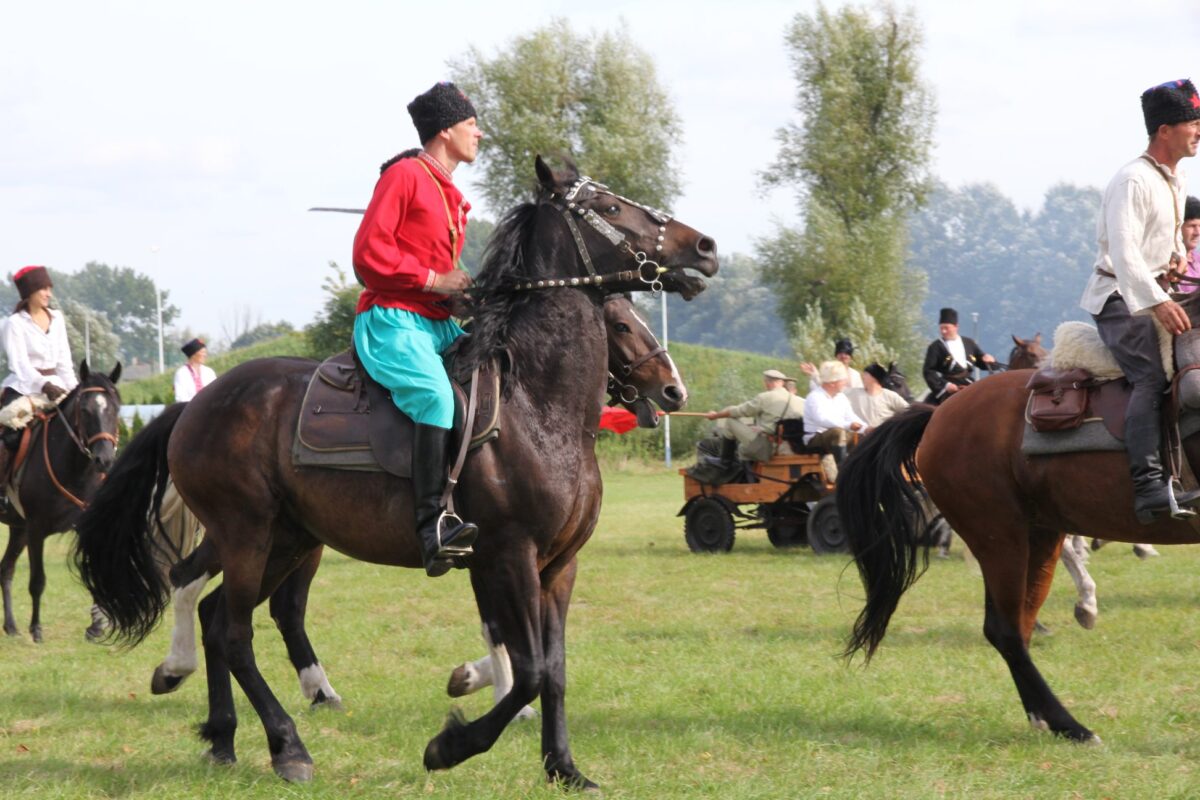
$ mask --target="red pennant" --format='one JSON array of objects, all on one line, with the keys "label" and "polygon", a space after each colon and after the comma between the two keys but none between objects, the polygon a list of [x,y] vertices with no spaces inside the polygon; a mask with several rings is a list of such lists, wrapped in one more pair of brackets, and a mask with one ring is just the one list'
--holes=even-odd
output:
[{"label": "red pennant", "polygon": [[618,434],[623,434],[637,427],[637,419],[634,414],[623,408],[609,407],[603,407],[599,424],[600,429],[610,430]]}]

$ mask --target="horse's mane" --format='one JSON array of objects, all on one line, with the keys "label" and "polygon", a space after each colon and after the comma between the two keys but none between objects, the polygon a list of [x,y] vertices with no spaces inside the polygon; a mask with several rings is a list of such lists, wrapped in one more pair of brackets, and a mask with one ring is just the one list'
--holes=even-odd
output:
[{"label": "horse's mane", "polygon": [[508,212],[496,226],[486,246],[481,262],[481,268],[470,293],[476,298],[469,330],[457,357],[455,371],[464,378],[476,367],[507,350],[511,346],[521,346],[520,334],[511,327],[512,318],[531,300],[531,293],[511,291],[514,283],[530,274],[525,270],[527,253],[534,233],[538,203],[522,203]]}]

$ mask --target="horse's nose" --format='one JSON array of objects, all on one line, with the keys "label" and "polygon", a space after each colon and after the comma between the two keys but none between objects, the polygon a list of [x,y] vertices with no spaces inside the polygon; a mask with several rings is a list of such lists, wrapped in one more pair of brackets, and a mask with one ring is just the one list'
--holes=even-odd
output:
[{"label": "horse's nose", "polygon": [[662,391],[665,399],[674,404],[681,405],[686,402],[687,396],[686,391],[681,389],[672,383],[664,386]]},{"label": "horse's nose", "polygon": [[717,248],[715,240],[707,236],[700,236],[696,243],[696,249],[699,255],[715,259],[717,256]]}]

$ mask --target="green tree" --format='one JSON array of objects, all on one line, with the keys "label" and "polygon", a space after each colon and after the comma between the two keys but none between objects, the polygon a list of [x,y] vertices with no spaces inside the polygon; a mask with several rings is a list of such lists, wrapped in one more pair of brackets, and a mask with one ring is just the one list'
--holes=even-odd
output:
[{"label": "green tree", "polygon": [[680,137],[679,121],[667,93],[659,84],[653,59],[635,45],[624,23],[614,31],[580,36],[561,18],[513,40],[506,49],[489,58],[475,47],[450,64],[454,80],[473,101],[486,134],[481,143],[480,160],[484,175],[479,185],[491,209],[503,210],[528,199],[535,188],[533,156],[569,155],[582,171],[621,193],[646,204],[668,207],[680,191],[680,177],[672,159],[672,146]]},{"label": "green tree", "polygon": [[[73,274],[54,273],[55,293],[61,300],[74,299],[103,314],[111,324],[112,332],[119,338],[121,357],[127,361],[135,357],[144,361],[156,363],[158,350],[158,320],[156,308],[156,285],[151,278],[128,267],[113,267],[97,262],[88,262],[81,271]],[[179,309],[168,301],[168,292],[162,291],[162,322],[164,326],[171,324],[180,313]]]},{"label": "green tree", "polygon": [[924,201],[934,113],[931,95],[918,75],[921,34],[913,12],[900,13],[887,4],[874,11],[849,6],[832,13],[820,4],[814,15],[797,14],[786,36],[797,84],[796,109],[803,119],[777,132],[781,151],[762,181],[766,187],[787,186],[795,189],[805,218],[802,230],[780,226],[774,235],[759,241],[757,251],[765,282],[777,291],[781,316],[792,321],[806,316],[810,308],[819,308],[831,330],[846,330],[854,300],[859,300],[878,327],[880,341],[901,352],[913,347],[915,315],[925,288],[920,272],[906,265],[905,219]]},{"label": "green tree", "polygon": [[839,329],[829,329],[819,299],[809,304],[793,326],[792,347],[798,359],[818,365],[822,362],[833,358],[833,344],[837,339],[848,338],[854,345],[853,365],[859,370],[871,363],[879,363],[885,366],[893,361],[902,362],[896,351],[876,338],[876,324],[861,300],[855,298],[852,302],[846,321]]},{"label": "green tree", "polygon": [[280,321],[276,323],[260,323],[243,333],[230,343],[229,350],[247,347],[257,343],[292,333],[296,330],[291,323],[286,321]]},{"label": "green tree", "polygon": [[346,349],[350,346],[353,329],[356,305],[361,290],[357,284],[348,280],[348,275],[333,261],[328,264],[334,274],[325,278],[323,288],[327,296],[322,313],[305,330],[313,357],[322,359]]},{"label": "green tree", "polygon": [[111,325],[105,316],[76,300],[64,300],[61,305],[67,325],[68,341],[75,367],[90,353],[89,366],[93,369],[108,373],[119,359],[119,338],[113,333]]},{"label": "green tree", "polygon": [[495,226],[493,222],[487,219],[471,218],[466,228],[460,260],[461,265],[472,275],[477,275],[481,266],[482,256],[489,238],[494,230]]}]

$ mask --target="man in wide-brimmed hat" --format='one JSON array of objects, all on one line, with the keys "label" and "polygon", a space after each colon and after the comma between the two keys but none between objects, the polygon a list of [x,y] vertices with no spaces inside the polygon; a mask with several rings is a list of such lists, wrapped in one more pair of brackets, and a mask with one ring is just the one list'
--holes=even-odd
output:
[{"label": "man in wide-brimmed hat", "polygon": [[[1099,251],[1080,305],[1094,317],[1100,336],[1133,386],[1125,418],[1125,441],[1135,496],[1134,511],[1139,521],[1146,524],[1172,509],[1172,488],[1166,478],[1160,454],[1160,402],[1167,385],[1154,320],[1172,337],[1191,328],[1187,313],[1167,294],[1169,273],[1180,270],[1186,258],[1181,233],[1186,193],[1180,160],[1196,155],[1200,142],[1200,96],[1190,80],[1176,80],[1147,89],[1140,98],[1149,141],[1146,151],[1120,168],[1105,190],[1097,226]],[[1200,505],[1200,491],[1174,494],[1179,506]],[[1195,514],[1182,508],[1179,516]]]},{"label": "man in wide-brimmed hat", "polygon": [[823,453],[822,465],[829,482],[836,481],[837,470],[847,453],[853,434],[865,431],[867,423],[854,412],[844,392],[848,379],[847,367],[840,361],[834,360],[821,363],[818,375],[820,385],[806,397],[803,410],[804,430],[804,442],[807,447]]},{"label": "man in wide-brimmed hat", "polygon": [[[735,457],[750,461],[764,461],[771,458],[775,446],[770,437],[775,433],[776,426],[781,419],[800,418],[803,408],[803,402],[785,388],[785,382],[791,379],[780,370],[769,369],[763,372],[764,391],[743,403],[720,410],[707,412],[707,418],[716,421],[715,431],[722,441],[721,460],[727,463],[734,461]],[[749,424],[741,420],[750,418]]]},{"label": "man in wide-brimmed hat", "polygon": [[939,338],[931,342],[927,350],[923,367],[923,377],[930,390],[925,402],[939,404],[958,391],[974,381],[974,369],[992,370],[996,363],[994,357],[984,352],[973,339],[959,335],[958,312],[952,308],[941,308],[939,316]]}]

